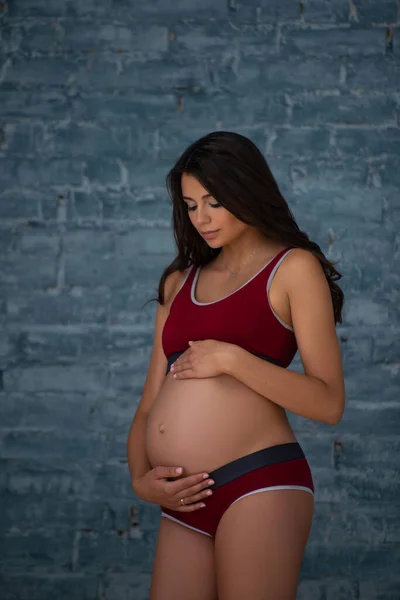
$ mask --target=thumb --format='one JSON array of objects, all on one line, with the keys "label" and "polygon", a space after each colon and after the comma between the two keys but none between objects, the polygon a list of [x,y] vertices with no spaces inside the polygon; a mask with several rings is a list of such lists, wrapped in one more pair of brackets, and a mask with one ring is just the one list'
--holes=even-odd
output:
[{"label": "thumb", "polygon": [[183,471],[182,467],[163,467],[163,469],[165,473],[163,476],[164,477],[176,477],[180,476],[183,472]]}]

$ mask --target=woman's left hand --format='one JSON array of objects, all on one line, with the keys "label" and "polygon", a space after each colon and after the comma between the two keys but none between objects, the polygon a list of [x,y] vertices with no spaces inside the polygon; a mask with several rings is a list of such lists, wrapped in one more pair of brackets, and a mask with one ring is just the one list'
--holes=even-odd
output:
[{"label": "woman's left hand", "polygon": [[170,367],[175,379],[204,378],[214,377],[226,372],[227,364],[234,346],[232,344],[210,339],[189,342],[189,347]]}]

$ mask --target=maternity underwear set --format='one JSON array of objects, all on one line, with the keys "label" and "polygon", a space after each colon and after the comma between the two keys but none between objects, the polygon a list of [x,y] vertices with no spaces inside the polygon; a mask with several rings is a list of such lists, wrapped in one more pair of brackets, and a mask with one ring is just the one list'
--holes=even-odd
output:
[{"label": "maternity underwear set", "polygon": [[[168,360],[167,375],[172,363],[189,347],[190,340],[216,339],[237,345],[265,360],[285,368],[290,365],[297,350],[297,345],[294,330],[284,323],[272,309],[268,294],[272,280],[279,266],[292,248],[286,248],[280,252],[255,274],[251,279],[229,295],[217,301],[204,303],[196,301],[195,290],[201,267],[190,266],[180,289],[173,300],[162,334],[163,349]],[[314,489],[310,468],[299,443],[295,442],[264,448],[226,464],[208,473],[215,482],[210,488],[213,492],[212,496],[202,500],[206,506],[189,513],[171,510],[161,505],[161,515],[214,538],[220,518],[227,508],[245,496],[259,492],[280,489],[298,489],[313,493]]]}]

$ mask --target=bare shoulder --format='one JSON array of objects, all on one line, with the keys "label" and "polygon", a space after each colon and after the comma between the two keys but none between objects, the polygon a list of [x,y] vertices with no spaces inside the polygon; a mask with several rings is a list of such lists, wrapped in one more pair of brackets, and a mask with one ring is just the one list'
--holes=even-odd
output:
[{"label": "bare shoulder", "polygon": [[298,247],[291,249],[288,255],[284,262],[292,268],[292,269],[297,267],[312,268],[312,265],[321,267],[321,264],[319,260],[310,250]]},{"label": "bare shoulder", "polygon": [[283,261],[279,269],[281,277],[287,291],[295,286],[299,284],[303,285],[311,279],[327,280],[321,263],[317,257],[309,250],[301,248],[293,248],[287,255]]}]

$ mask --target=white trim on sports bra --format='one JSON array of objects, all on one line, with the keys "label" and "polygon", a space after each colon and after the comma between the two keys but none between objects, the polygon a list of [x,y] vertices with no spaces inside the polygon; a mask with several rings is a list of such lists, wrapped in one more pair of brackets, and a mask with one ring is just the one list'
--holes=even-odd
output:
[{"label": "white trim on sports bra", "polygon": [[[190,294],[192,302],[199,306],[205,306],[215,304],[231,296],[243,288],[262,272],[279,254],[279,251],[275,256],[270,259],[257,273],[241,286],[226,296],[215,301],[209,302],[200,302],[195,299],[195,289],[200,274],[201,266],[197,268],[195,276],[192,283]],[[274,267],[270,274],[267,282],[266,291],[268,303],[272,313],[282,326],[294,333],[294,329],[284,322],[275,312],[272,307],[269,297],[269,291],[272,280],[279,266],[286,256],[294,249],[290,247],[282,256]]]},{"label": "white trim on sports bra", "polygon": [[271,311],[275,317],[281,324],[283,326],[294,333],[294,329],[291,327],[280,318],[273,309],[270,301],[269,294],[269,290],[274,276],[278,268],[284,259],[290,252],[294,248],[290,248],[279,260],[271,272],[268,279],[266,289],[267,297],[268,301]]},{"label": "white trim on sports bra", "polygon": [[177,291],[175,295],[175,297],[176,297],[185,284],[191,272],[194,265],[190,265],[190,267],[188,267],[188,269],[183,281],[181,284],[180,288]]},{"label": "white trim on sports bra", "polygon": [[192,283],[191,290],[191,299],[194,304],[201,306],[210,305],[215,304],[222,301],[236,293],[247,285],[265,269],[276,257],[280,253],[278,252],[275,256],[270,259],[267,263],[260,268],[258,272],[242,285],[238,288],[226,296],[215,301],[209,302],[200,302],[196,300],[195,295],[195,289],[200,272],[201,266],[197,267],[196,273]]}]

